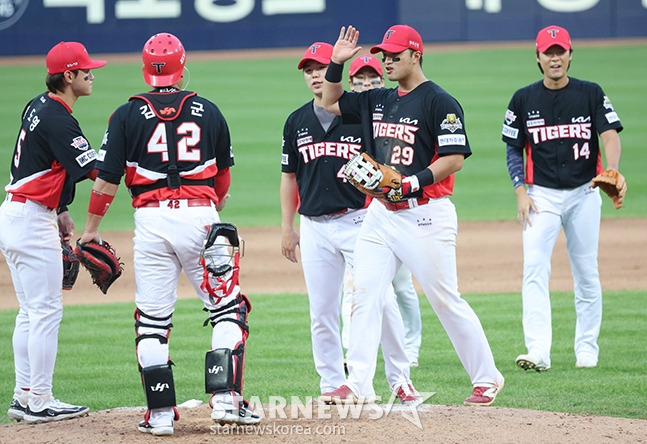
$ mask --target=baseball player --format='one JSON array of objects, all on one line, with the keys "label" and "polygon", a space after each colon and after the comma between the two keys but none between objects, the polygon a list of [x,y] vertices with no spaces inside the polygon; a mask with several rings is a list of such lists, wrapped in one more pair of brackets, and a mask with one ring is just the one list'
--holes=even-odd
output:
[{"label": "baseball player", "polygon": [[[403,265],[396,274],[392,283],[405,329],[405,338],[404,347],[411,367],[417,367],[422,335],[422,326],[419,301],[412,279],[411,272]],[[379,60],[370,54],[362,54],[352,61],[349,71],[349,84],[352,91],[357,92],[384,87],[384,76],[382,66]],[[352,295],[353,289],[352,272],[348,267],[345,274],[342,301],[342,341],[344,348],[348,349],[350,333],[350,318],[352,303]]]},{"label": "baseball player", "polygon": [[452,194],[455,172],[461,169],[464,160],[471,152],[465,131],[463,111],[459,103],[439,86],[426,79],[422,70],[423,41],[417,31],[406,25],[395,25],[387,30],[381,44],[371,48],[371,53],[382,52],[384,65],[389,80],[398,82],[398,88],[376,89],[360,93],[344,92],[341,82],[344,63],[362,50],[357,45],[359,33],[354,27],[342,27],[327,71],[323,88],[323,104],[327,110],[346,118],[369,119],[374,140],[367,144],[369,153],[379,162],[392,167],[402,174],[402,200],[396,203],[377,198],[371,202],[357,238],[354,262],[355,279],[353,318],[351,324],[351,341],[348,355],[349,377],[341,386],[326,395],[334,402],[352,402],[372,390],[385,290],[402,264],[409,268],[420,284],[449,337],[473,385],[473,394],[464,401],[468,405],[491,405],[503,386],[504,379],[496,367],[487,339],[477,316],[458,291],[455,254],[457,229],[456,209],[448,197]]},{"label": "baseball player", "polygon": [[[618,170],[621,154],[620,132],[623,128],[613,106],[598,84],[569,77],[567,73],[572,59],[571,39],[567,30],[557,26],[549,26],[538,32],[536,40],[536,60],[544,78],[515,92],[506,110],[502,137],[506,145],[507,163],[517,199],[518,218],[524,228],[522,236],[524,257],[522,292],[524,337],[528,352],[517,357],[516,364],[525,370],[547,371],[551,365],[550,353],[552,339],[549,285],[551,255],[560,229],[564,230],[574,283],[574,300],[576,312],[575,351],[577,368],[588,368],[597,366],[599,350],[597,342],[602,317],[602,295],[597,262],[601,209],[600,191],[591,187],[591,179],[603,171],[598,136],[602,140],[608,169]],[[523,154],[524,150],[526,154],[525,172]]]},{"label": "baseball player", "polygon": [[[340,118],[321,108],[321,94],[324,74],[330,61],[332,45],[316,41],[305,52],[297,67],[302,70],[306,84],[313,95],[313,99],[292,113],[287,119],[283,129],[282,168],[280,192],[282,216],[282,254],[290,261],[297,263],[296,246],[300,245],[303,271],[309,298],[313,355],[316,369],[320,377],[320,392],[324,394],[337,387],[345,380],[342,346],[340,336],[340,294],[346,265],[352,268],[355,239],[366,212],[367,198],[344,179],[340,171],[348,160],[360,151],[363,138],[361,124],[343,123]],[[393,291],[385,296],[384,316],[385,330],[382,340],[386,374],[390,387],[402,403],[416,403],[420,397],[409,380],[410,369],[404,346],[404,329]],[[300,235],[295,229],[294,225],[297,209],[300,215]],[[375,398],[375,392],[366,393],[366,401]]]},{"label": "baseball player", "polygon": [[83,44],[76,42],[60,42],[49,51],[46,58],[48,91],[31,100],[23,110],[22,121],[11,163],[11,181],[5,188],[8,194],[0,209],[0,247],[10,270],[20,308],[16,320],[13,338],[15,381],[14,396],[7,414],[11,420],[33,423],[53,421],[87,415],[88,407],[67,404],[54,398],[52,392],[52,382],[58,343],[58,332],[63,313],[62,296],[63,265],[62,260],[61,239],[69,241],[74,233],[74,223],[66,207],[73,202],[76,183],[87,178],[95,179],[96,151],[91,148],[71,110],[79,97],[91,95],[94,76],[91,70],[103,67],[106,61],[92,60]]},{"label": "baseball player", "polygon": [[175,422],[178,418],[169,348],[172,316],[177,298],[178,277],[183,269],[203,303],[213,327],[210,351],[206,354],[205,385],[211,396],[212,418],[217,423],[255,424],[261,420],[241,397],[244,353],[247,334],[247,316],[250,306],[237,285],[225,285],[226,292],[214,295],[202,289],[204,268],[200,263],[200,255],[209,227],[219,222],[218,212],[224,208],[230,184],[230,168],[234,162],[227,122],[217,106],[194,92],[182,90],[186,58],[185,49],[177,37],[167,32],[152,35],[142,48],[143,78],[153,91],[133,96],[112,114],[99,154],[97,179],[91,193],[85,231],[79,242],[100,241],[98,227],[113,199],[123,174],[135,209],[134,263],[136,287],[135,304],[136,352],[148,409],[138,428],[140,432],[156,435],[173,435]]}]

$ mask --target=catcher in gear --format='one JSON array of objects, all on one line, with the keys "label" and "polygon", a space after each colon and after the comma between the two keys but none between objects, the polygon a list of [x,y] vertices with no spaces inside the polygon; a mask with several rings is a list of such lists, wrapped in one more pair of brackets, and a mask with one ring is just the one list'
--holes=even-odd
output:
[{"label": "catcher in gear", "polygon": [[[260,421],[240,396],[242,388],[242,370],[249,306],[237,283],[236,265],[219,277],[225,281],[224,288],[214,280],[215,296],[201,288],[205,272],[199,261],[209,227],[220,222],[219,211],[225,207],[231,180],[230,169],[234,164],[234,153],[227,121],[216,104],[192,91],[184,90],[186,53],[182,42],[171,33],[158,33],[147,39],[142,48],[142,76],[152,90],[132,96],[111,114],[97,163],[98,175],[90,197],[87,220],[80,244],[100,239],[98,228],[112,201],[123,176],[135,209],[134,251],[136,355],[148,410],[137,427],[140,432],[155,435],[172,435],[178,415],[169,342],[180,274],[184,273],[200,298],[214,328],[206,358],[205,375],[207,390],[214,395],[211,400],[213,421],[220,423],[252,424]],[[236,243],[237,236],[229,239]]]},{"label": "catcher in gear", "polygon": [[106,241],[97,242],[93,241],[82,243],[78,239],[75,251],[76,257],[91,275],[93,282],[105,294],[114,281],[121,276],[123,269],[123,264],[117,256],[114,248]]}]

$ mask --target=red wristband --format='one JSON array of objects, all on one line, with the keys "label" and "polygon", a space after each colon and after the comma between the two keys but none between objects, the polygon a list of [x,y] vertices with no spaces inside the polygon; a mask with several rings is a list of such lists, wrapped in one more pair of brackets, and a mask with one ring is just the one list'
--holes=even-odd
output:
[{"label": "red wristband", "polygon": [[114,196],[102,193],[92,190],[89,203],[88,213],[100,216],[104,216],[113,200]]}]

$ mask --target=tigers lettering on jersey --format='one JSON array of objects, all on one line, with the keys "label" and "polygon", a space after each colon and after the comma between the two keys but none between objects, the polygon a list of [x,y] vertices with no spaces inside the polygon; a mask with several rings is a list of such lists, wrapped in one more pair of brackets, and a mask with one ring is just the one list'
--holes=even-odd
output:
[{"label": "tigers lettering on jersey", "polygon": [[591,127],[592,123],[589,122],[585,123],[576,123],[547,126],[537,126],[535,127],[528,125],[527,128],[529,134],[532,138],[534,144],[538,144],[546,141],[558,139],[576,139],[589,140],[592,134]]},{"label": "tigers lettering on jersey", "polygon": [[305,164],[317,158],[324,156],[329,156],[342,158],[348,160],[360,152],[361,146],[361,138],[355,138],[355,143],[335,142],[326,141],[298,146],[298,151],[302,157]]},{"label": "tigers lettering on jersey", "polygon": [[388,137],[400,140],[410,145],[415,144],[415,134],[419,129],[419,127],[404,123],[373,122],[374,138],[383,137]]}]

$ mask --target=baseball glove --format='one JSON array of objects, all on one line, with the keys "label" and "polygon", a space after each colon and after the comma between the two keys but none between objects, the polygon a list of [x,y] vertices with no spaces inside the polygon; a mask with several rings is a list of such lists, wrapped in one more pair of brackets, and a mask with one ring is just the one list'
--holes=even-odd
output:
[{"label": "baseball glove", "polygon": [[402,181],[402,175],[392,168],[377,162],[367,152],[362,152],[349,160],[346,164],[343,171],[347,180],[363,193],[374,197],[394,201],[400,200],[401,195],[396,191],[401,189]]},{"label": "baseball glove", "polygon": [[622,206],[624,198],[626,193],[627,187],[624,176],[614,169],[608,169],[594,178],[593,178],[591,186],[593,188],[598,187],[608,195],[612,200],[615,209],[620,209]]},{"label": "baseball glove", "polygon": [[63,271],[62,290],[71,290],[76,282],[80,266],[80,261],[74,250],[67,240],[61,240]]},{"label": "baseball glove", "polygon": [[79,258],[81,264],[87,269],[91,276],[94,284],[98,286],[105,295],[108,289],[115,280],[122,274],[123,268],[123,264],[117,256],[115,250],[108,242],[104,241],[100,243],[93,241],[81,244],[79,238],[75,251]]}]

